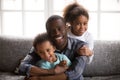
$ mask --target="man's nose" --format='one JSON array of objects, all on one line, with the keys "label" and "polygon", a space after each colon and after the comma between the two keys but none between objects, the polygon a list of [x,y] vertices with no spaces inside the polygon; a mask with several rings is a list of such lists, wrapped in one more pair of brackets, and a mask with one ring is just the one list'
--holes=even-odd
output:
[{"label": "man's nose", "polygon": [[60,32],[57,28],[55,31],[56,36],[57,35],[61,34],[60,33]]}]

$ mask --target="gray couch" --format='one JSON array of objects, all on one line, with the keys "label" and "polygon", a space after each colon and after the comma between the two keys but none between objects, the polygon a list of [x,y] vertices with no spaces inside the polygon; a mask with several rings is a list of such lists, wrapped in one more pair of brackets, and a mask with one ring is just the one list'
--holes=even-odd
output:
[{"label": "gray couch", "polygon": [[[85,80],[120,80],[120,41],[97,41],[99,40],[95,41],[94,52],[95,55],[93,60],[92,63],[86,66],[84,73]],[[27,54],[32,46],[32,39],[26,38],[20,38],[4,36],[0,36],[0,80],[23,80],[24,78],[24,76],[16,74],[14,72],[16,68],[19,64],[20,60]]]}]

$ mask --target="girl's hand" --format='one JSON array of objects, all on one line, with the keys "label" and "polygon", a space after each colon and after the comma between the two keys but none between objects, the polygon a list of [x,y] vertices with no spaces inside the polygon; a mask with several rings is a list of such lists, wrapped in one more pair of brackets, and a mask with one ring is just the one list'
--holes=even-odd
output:
[{"label": "girl's hand", "polygon": [[77,53],[82,56],[91,56],[93,54],[91,50],[86,46],[84,44],[84,46],[78,49]]}]

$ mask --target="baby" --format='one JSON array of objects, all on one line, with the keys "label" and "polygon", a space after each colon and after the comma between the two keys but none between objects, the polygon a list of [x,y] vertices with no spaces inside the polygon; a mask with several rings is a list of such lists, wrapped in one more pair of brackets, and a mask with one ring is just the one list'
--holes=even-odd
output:
[{"label": "baby", "polygon": [[39,55],[41,59],[42,60],[40,60],[36,63],[36,67],[37,66],[44,69],[51,69],[55,67],[56,65],[63,66],[70,66],[71,65],[71,61],[67,58],[68,57],[63,54],[60,54],[54,51],[57,49],[55,47],[49,39],[48,35],[46,34],[48,33],[42,33],[44,34],[40,34],[36,36],[34,40],[33,45],[38,56]]}]

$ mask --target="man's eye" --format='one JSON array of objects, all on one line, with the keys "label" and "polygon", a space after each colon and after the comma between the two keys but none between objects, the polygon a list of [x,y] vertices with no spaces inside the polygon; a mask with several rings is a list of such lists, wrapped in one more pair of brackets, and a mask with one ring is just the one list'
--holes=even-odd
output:
[{"label": "man's eye", "polygon": [[59,31],[61,31],[61,28],[58,28]]},{"label": "man's eye", "polygon": [[39,52],[39,54],[43,54],[43,52]]},{"label": "man's eye", "polygon": [[82,24],[78,23],[76,24],[79,26]]}]

